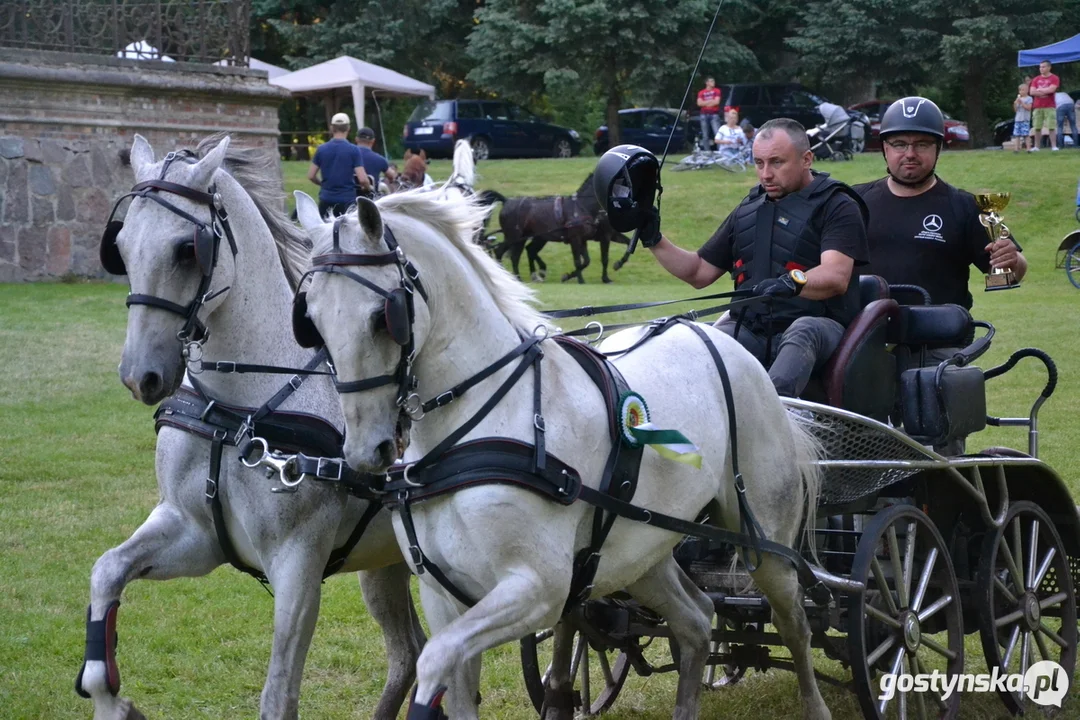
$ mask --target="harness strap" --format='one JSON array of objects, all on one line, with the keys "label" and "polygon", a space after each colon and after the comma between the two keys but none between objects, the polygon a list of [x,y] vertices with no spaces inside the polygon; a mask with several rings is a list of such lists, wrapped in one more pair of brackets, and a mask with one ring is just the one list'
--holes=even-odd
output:
[{"label": "harness strap", "polygon": [[370,523],[382,508],[381,502],[372,500],[368,505],[353,531],[342,546],[332,551],[322,575],[324,580],[340,571],[346,560],[358,543]]},{"label": "harness strap", "polygon": [[530,337],[524,340],[513,350],[471,377],[423,404],[422,409],[425,413],[447,405],[463,395],[466,391],[489,377],[516,358],[528,351],[535,342],[535,338]]},{"label": "harness strap", "polygon": [[216,432],[211,445],[210,467],[206,482],[206,497],[211,509],[218,542],[227,561],[236,569],[250,575],[264,585],[268,585],[269,581],[264,573],[244,564],[238,555],[230,539],[225,521],[222,503],[220,497],[220,470],[222,453],[226,437],[225,431]]},{"label": "harness strap", "polygon": [[462,604],[468,607],[473,607],[477,602],[457,587],[441,570],[438,565],[428,560],[420,548],[413,520],[407,491],[403,491],[399,497],[398,509],[409,544],[408,550],[418,575],[428,572],[437,582]]}]

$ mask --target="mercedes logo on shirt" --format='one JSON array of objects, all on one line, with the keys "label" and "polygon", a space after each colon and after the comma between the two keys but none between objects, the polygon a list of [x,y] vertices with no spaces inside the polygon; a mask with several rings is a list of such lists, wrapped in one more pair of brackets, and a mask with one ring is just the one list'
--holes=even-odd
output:
[{"label": "mercedes logo on shirt", "polygon": [[930,232],[938,232],[941,230],[943,223],[941,217],[935,214],[932,214],[925,217],[923,221],[923,228]]}]

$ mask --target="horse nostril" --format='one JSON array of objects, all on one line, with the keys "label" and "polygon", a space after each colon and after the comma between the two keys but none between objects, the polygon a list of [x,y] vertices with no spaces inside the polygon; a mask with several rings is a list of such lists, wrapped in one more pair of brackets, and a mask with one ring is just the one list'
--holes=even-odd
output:
[{"label": "horse nostril", "polygon": [[141,395],[145,398],[150,397],[156,397],[161,390],[163,385],[161,376],[155,372],[146,372],[139,385]]},{"label": "horse nostril", "polygon": [[394,442],[388,440],[382,442],[377,446],[376,450],[382,465],[391,465],[397,458],[397,449]]}]

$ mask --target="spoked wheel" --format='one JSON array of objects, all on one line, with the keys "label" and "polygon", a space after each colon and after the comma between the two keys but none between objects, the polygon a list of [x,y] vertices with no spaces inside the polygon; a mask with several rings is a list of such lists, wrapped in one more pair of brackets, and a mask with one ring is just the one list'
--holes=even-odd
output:
[{"label": "spoked wheel", "polygon": [[[1072,678],[1076,661],[1077,633],[1077,611],[1066,550],[1053,522],[1039,506],[1026,501],[1012,503],[1002,528],[986,536],[977,581],[978,596],[980,600],[979,624],[984,653],[991,673],[996,665],[1002,674],[1017,673],[1023,675],[1034,662],[1052,659],[1064,668],[1066,678]],[[1028,700],[1024,692],[999,691],[999,696],[1012,714],[1023,714]]]},{"label": "spoked wheel", "polygon": [[486,137],[475,136],[471,140],[471,144],[473,149],[474,161],[488,160],[490,156],[490,144]]},{"label": "spoked wheel", "polygon": [[556,158],[570,158],[573,154],[572,147],[569,141],[565,139],[561,139],[556,141],[553,148],[553,156]]},{"label": "spoked wheel", "polygon": [[697,169],[701,167],[700,163],[694,155],[691,155],[684,158],[679,162],[674,164],[671,169],[679,172],[693,169]]},{"label": "spoked wheel", "polygon": [[[950,677],[963,672],[963,625],[958,584],[947,547],[930,518],[914,506],[898,503],[877,514],[867,526],[858,545],[851,577],[866,584],[865,594],[852,596],[849,612],[848,647],[855,689],[865,718],[953,718],[958,714],[961,695],[954,692],[944,701],[940,690],[915,691],[911,685],[899,683],[899,676],[941,672]],[[892,698],[882,699],[881,674],[891,673],[898,678]]]},{"label": "spoked wheel", "polygon": [[[575,715],[588,717],[599,715],[607,710],[614,704],[630,671],[630,664],[628,655],[619,649],[593,648],[579,631],[574,635],[570,675],[573,679],[575,695]],[[546,684],[549,676],[552,651],[552,629],[521,638],[520,644],[523,673],[528,694],[535,709],[539,714],[543,705]]]},{"label": "spoked wheel", "polygon": [[1069,251],[1065,259],[1065,267],[1067,275],[1071,283],[1080,290],[1080,243],[1076,243]]}]

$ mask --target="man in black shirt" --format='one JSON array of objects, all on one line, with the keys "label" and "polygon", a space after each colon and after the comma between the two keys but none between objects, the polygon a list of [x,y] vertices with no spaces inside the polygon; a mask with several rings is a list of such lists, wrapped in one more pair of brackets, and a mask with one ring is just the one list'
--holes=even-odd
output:
[{"label": "man in black shirt", "polygon": [[813,371],[822,367],[837,347],[845,328],[858,311],[857,278],[854,267],[867,261],[864,211],[859,197],[844,184],[811,170],[813,157],[804,128],[794,120],[783,118],[766,122],[755,135],[753,154],[760,185],[754,188],[697,253],[678,248],[660,234],[658,214],[654,209],[641,231],[641,241],[670,273],[699,289],[711,284],[727,271],[733,274],[736,288],[771,298],[769,303],[749,307],[717,322],[718,329],[733,336],[765,365],[780,395],[795,397],[802,393]]},{"label": "man in black shirt", "polygon": [[948,184],[936,176],[935,169],[944,136],[944,117],[934,103],[920,96],[901,99],[888,108],[881,122],[882,149],[888,168],[887,177],[854,188],[862,197],[870,211],[867,233],[870,263],[863,273],[879,275],[891,284],[917,285],[927,290],[934,304],[956,303],[970,310],[973,302],[968,286],[970,266],[974,265],[985,274],[996,268],[1013,269],[1018,280],[1027,272],[1027,262],[1015,242],[1007,239],[991,243],[979,219],[979,210],[972,195]]}]

